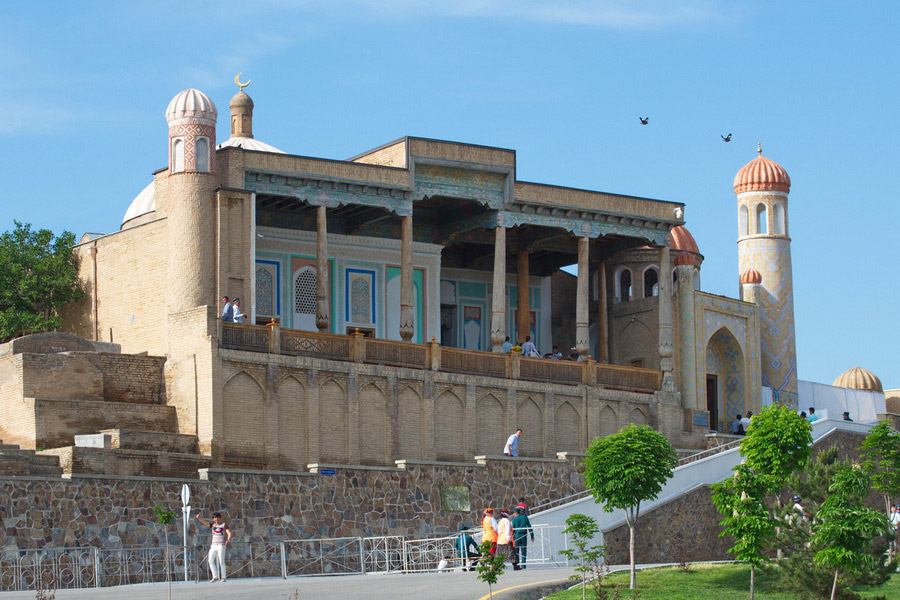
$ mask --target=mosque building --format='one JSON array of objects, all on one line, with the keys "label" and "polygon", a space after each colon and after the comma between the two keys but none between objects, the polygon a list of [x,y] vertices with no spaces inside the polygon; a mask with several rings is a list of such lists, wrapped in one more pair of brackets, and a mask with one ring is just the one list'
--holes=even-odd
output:
[{"label": "mosque building", "polygon": [[[406,136],[341,161],[289,154],[255,138],[253,127],[254,102],[242,88],[230,101],[230,138],[217,144],[218,110],[210,98],[194,88],[181,92],[169,102],[167,163],[126,209],[119,232],[84,235],[76,250],[86,295],[64,313],[64,330],[93,342],[118,344],[124,354],[164,357],[161,403],[174,408],[174,434],[196,436],[199,452],[217,467],[297,470],[326,464],[389,465],[400,459],[458,461],[500,453],[508,433],[523,428],[522,453],[531,457],[555,457],[558,452],[583,452],[592,437],[613,433],[628,423],[649,424],[669,437],[678,448],[703,448],[710,431],[723,432],[735,414],[759,410],[764,398],[798,406],[788,206],[791,181],[785,169],[759,152],[733,179],[737,202],[739,299],[704,293],[699,286],[703,255],[686,227],[682,203],[536,183],[518,178],[515,150]],[[543,354],[558,346],[578,360],[561,360],[502,352],[505,339],[518,346],[528,335]],[[221,321],[224,296],[240,299],[243,324]],[[68,421],[59,440],[96,432],[97,423]],[[3,437],[34,445],[42,442],[6,430]],[[560,270],[576,263],[577,277]]]}]

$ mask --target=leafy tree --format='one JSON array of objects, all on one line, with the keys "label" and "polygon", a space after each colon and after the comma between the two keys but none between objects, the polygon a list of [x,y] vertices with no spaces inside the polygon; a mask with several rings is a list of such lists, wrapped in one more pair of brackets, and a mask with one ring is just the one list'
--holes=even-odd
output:
[{"label": "leafy tree", "polygon": [[759,473],[775,478],[773,483],[782,482],[805,464],[810,454],[811,436],[811,424],[785,406],[773,405],[765,408],[752,419],[745,436],[740,442],[740,454],[746,458],[746,464]]},{"label": "leafy tree", "polygon": [[773,477],[761,474],[753,470],[745,463],[734,468],[734,475],[726,480],[712,485],[712,500],[717,509],[724,517],[720,523],[723,529],[719,537],[732,536],[736,543],[727,551],[739,561],[747,563],[751,566],[750,591],[750,600],[754,600],[756,566],[767,561],[766,551],[775,534],[775,523],[764,500],[773,486]]},{"label": "leafy tree", "polygon": [[489,585],[489,597],[492,598],[492,586],[497,583],[499,576],[503,574],[505,570],[505,559],[503,555],[496,551],[492,552],[495,548],[494,544],[489,541],[485,541],[480,546],[482,556],[476,568],[478,579],[485,582]]},{"label": "leafy tree", "polygon": [[65,231],[57,237],[47,229],[32,230],[31,226],[16,221],[14,230],[0,234],[0,338],[5,340],[31,333],[58,329],[61,324],[58,310],[67,304],[82,297],[83,293],[79,284],[75,259],[72,249],[75,242],[74,234]]},{"label": "leafy tree", "polygon": [[[813,539],[813,534],[822,521],[820,511],[825,501],[831,494],[829,489],[840,471],[853,468],[850,462],[837,460],[838,454],[837,447],[824,449],[800,471],[788,479],[786,486],[788,493],[802,496],[803,513],[796,511],[790,501],[777,511],[776,518],[778,525],[776,546],[785,556],[776,563],[783,585],[805,599],[827,597],[832,591],[834,583],[834,570],[813,560],[815,553],[822,549],[821,540]],[[881,560],[888,545],[885,539],[878,539],[866,550],[873,558],[866,567],[858,571],[845,571],[838,586],[837,597],[849,599],[858,597],[849,588],[855,585],[877,586],[887,582],[894,568],[894,563]]]},{"label": "leafy tree", "polygon": [[864,470],[871,478],[873,488],[883,493],[887,513],[890,509],[890,498],[900,493],[900,434],[892,428],[890,421],[883,420],[870,430],[861,447],[861,453],[865,460],[862,464]]},{"label": "leafy tree", "polygon": [[[171,583],[169,567],[169,554],[168,527],[176,518],[176,513],[161,506],[157,505],[152,510],[156,518],[156,523],[163,525],[166,551],[165,552],[165,568],[168,591],[168,598],[171,600]],[[187,570],[187,558],[185,555],[185,567]]]},{"label": "leafy tree", "polygon": [[605,437],[597,437],[591,442],[583,462],[585,480],[597,503],[603,503],[606,513],[620,508],[624,511],[630,537],[629,549],[630,555],[630,588],[635,589],[635,529],[640,513],[640,502],[656,499],[665,483],[671,477],[677,462],[675,450],[665,436],[647,426],[630,424],[615,434]]},{"label": "leafy tree", "polygon": [[860,467],[840,469],[836,474],[829,490],[832,494],[824,502],[817,516],[822,522],[814,529],[813,544],[822,548],[813,555],[816,562],[834,569],[834,580],[831,593],[831,600],[835,600],[838,588],[838,581],[841,570],[859,571],[874,564],[877,558],[867,551],[875,537],[882,535],[889,529],[889,523],[884,515],[863,505],[868,493],[870,480]]},{"label": "leafy tree", "polygon": [[[575,548],[559,551],[567,559],[581,562],[575,569],[576,573],[569,578],[582,583],[582,600],[586,599],[586,581],[589,575],[596,573],[599,567],[600,560],[604,555],[604,545],[589,545],[599,531],[599,527],[594,519],[584,514],[574,513],[566,519],[566,527],[562,532],[571,535],[571,540]],[[599,581],[595,579],[595,585],[600,585]]]}]

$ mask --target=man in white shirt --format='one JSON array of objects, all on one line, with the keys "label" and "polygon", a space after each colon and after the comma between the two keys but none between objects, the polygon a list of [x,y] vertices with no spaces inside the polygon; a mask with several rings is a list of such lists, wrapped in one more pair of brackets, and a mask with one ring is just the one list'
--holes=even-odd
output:
[{"label": "man in white shirt", "polygon": [[519,439],[522,434],[522,429],[517,429],[515,433],[509,436],[503,449],[503,456],[510,456],[514,457],[518,456],[518,445]]},{"label": "man in white shirt", "polygon": [[751,422],[752,412],[748,412],[747,415],[741,418],[740,422],[743,428],[745,435]]},{"label": "man in white shirt", "polygon": [[232,302],[233,306],[233,314],[232,318],[233,322],[238,323],[243,323],[247,315],[242,312],[240,304],[240,299],[236,297]]}]

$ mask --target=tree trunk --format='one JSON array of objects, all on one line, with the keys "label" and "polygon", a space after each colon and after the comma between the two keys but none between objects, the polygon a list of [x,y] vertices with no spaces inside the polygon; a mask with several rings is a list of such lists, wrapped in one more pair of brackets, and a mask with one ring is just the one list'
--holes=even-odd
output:
[{"label": "tree trunk", "polygon": [[630,559],[630,589],[635,589],[636,585],[635,562],[635,525],[629,522],[630,545],[629,543]]},{"label": "tree trunk", "polygon": [[755,565],[751,563],[750,580],[750,600],[754,600],[755,586]]},{"label": "tree trunk", "polygon": [[839,568],[836,568],[831,596],[831,600],[835,600],[837,591],[838,578],[839,574]]},{"label": "tree trunk", "polygon": [[168,600],[171,600],[172,596],[171,581],[169,570],[169,545],[167,533],[167,526],[165,532],[166,547],[165,556],[165,565],[167,585],[167,596]]},{"label": "tree trunk", "polygon": [[581,567],[582,567],[582,600],[586,600],[586,573],[583,569],[584,569],[584,556],[582,555]]}]

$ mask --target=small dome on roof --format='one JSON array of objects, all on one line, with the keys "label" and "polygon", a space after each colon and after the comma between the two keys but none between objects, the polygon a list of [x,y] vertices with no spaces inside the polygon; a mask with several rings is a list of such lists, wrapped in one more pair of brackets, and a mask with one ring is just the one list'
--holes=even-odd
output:
[{"label": "small dome on roof", "polygon": [[255,106],[250,96],[242,90],[235,94],[231,99],[229,104],[229,108],[248,107],[251,109]]},{"label": "small dome on roof", "polygon": [[217,110],[211,99],[203,93],[196,89],[191,88],[181,92],[172,99],[166,110],[166,117],[167,121],[183,118],[192,118],[209,120],[214,122],[217,118]]},{"label": "small dome on roof", "polygon": [[677,266],[689,265],[692,266],[696,265],[696,260],[694,256],[690,253],[685,251],[680,251],[676,256],[673,263]]},{"label": "small dome on roof", "polygon": [[740,284],[760,284],[762,280],[762,276],[757,270],[750,268],[743,272],[740,277]]},{"label": "small dome on roof", "polygon": [[883,392],[882,384],[878,377],[871,372],[861,367],[854,367],[842,373],[839,377],[835,379],[832,385],[838,387],[868,391]]},{"label": "small dome on roof", "polygon": [[151,212],[155,211],[155,182],[151,181],[134,199],[130,205],[123,218],[122,225],[133,219]]},{"label": "small dome on roof", "polygon": [[734,179],[733,185],[735,194],[752,191],[781,191],[786,193],[790,191],[791,181],[789,175],[781,165],[763,156],[761,147],[758,147],[758,156],[740,169]]},{"label": "small dome on roof", "polygon": [[243,137],[232,137],[218,145],[217,144],[217,149],[221,149],[229,147],[236,147],[248,150],[285,154],[286,153],[270,145],[253,138]]},{"label": "small dome on roof", "polygon": [[699,254],[700,252],[696,242],[685,226],[681,225],[671,229],[669,236],[669,245],[672,251],[685,251]]}]

